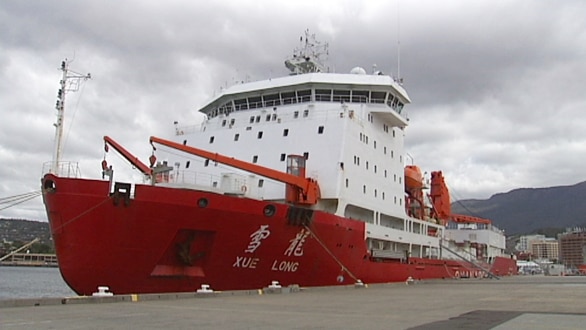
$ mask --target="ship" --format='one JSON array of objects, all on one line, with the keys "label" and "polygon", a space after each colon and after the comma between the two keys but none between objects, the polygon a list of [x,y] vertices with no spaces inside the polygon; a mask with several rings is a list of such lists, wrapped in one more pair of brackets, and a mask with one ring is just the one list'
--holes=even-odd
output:
[{"label": "ship", "polygon": [[268,80],[238,83],[223,89],[199,109],[204,118],[199,124],[169,123],[171,138],[150,137],[153,153],[145,163],[112,138],[104,136],[105,155],[111,148],[141,173],[137,182],[116,181],[113,167],[104,159],[101,164],[102,180],[81,177],[78,163],[61,161],[58,139],[63,120],[66,83],[71,74],[66,61],[62,63],[63,76],[57,102],[58,118],[54,159],[44,169],[42,180],[43,199],[53,238],[61,274],[67,284],[79,295],[90,295],[99,287],[107,287],[115,294],[194,292],[202,288],[213,290],[245,290],[294,285],[304,287],[350,285],[474,277],[497,277],[516,273],[516,261],[505,254],[505,234],[487,219],[451,214],[448,188],[441,171],[433,171],[430,177],[414,164],[407,164],[404,142],[408,119],[405,109],[410,99],[399,78],[374,70],[371,74],[359,66],[343,73],[331,73],[324,60],[328,46],[307,31],[285,64],[289,74]]}]

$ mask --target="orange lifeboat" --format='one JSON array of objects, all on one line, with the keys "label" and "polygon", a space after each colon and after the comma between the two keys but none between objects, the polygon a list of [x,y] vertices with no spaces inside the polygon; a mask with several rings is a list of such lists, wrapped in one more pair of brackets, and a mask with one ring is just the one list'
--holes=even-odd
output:
[{"label": "orange lifeboat", "polygon": [[405,168],[405,190],[409,192],[415,189],[423,189],[423,176],[419,167],[414,165],[407,165]]}]

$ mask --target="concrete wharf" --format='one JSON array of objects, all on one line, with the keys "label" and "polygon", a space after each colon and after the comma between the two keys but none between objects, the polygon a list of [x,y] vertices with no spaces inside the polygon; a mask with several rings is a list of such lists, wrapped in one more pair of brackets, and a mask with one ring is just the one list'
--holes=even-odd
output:
[{"label": "concrete wharf", "polygon": [[438,280],[419,282],[369,285],[361,288],[357,287],[285,288],[271,292],[253,291],[215,292],[206,294],[186,293],[119,295],[104,297],[48,298],[7,300],[0,301],[0,329],[164,329],[401,329],[586,329],[586,277],[532,276],[516,276],[497,279]]}]

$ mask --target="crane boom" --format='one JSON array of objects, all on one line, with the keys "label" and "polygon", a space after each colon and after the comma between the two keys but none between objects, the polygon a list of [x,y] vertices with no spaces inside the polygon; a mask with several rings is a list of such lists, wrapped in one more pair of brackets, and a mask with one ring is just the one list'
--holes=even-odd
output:
[{"label": "crane boom", "polygon": [[104,136],[105,150],[108,151],[108,145],[112,146],[115,150],[134,166],[140,170],[144,175],[152,176],[153,170],[148,166],[142,162],[135,156],[111,138],[107,136]]},{"label": "crane boom", "polygon": [[[153,143],[157,143],[169,147],[194,155],[259,175],[287,184],[288,191],[286,200],[291,203],[309,205],[316,204],[321,196],[318,182],[310,178],[306,178],[303,171],[301,176],[297,176],[289,173],[283,172],[230,157],[189,146],[181,144],[171,141],[151,136],[150,142],[154,149]],[[293,193],[288,192],[293,191]]]}]

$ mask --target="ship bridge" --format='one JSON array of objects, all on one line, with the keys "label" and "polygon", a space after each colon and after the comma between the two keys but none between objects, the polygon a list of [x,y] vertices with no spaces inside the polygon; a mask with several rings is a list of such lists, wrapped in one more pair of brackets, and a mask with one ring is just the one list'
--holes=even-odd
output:
[{"label": "ship bridge", "polygon": [[297,75],[233,86],[225,90],[199,110],[206,115],[208,119],[222,115],[228,116],[232,112],[266,108],[274,108],[278,106],[300,103],[313,102],[357,103],[369,104],[371,112],[393,127],[407,127],[407,119],[402,113],[404,105],[410,103],[410,99],[405,91],[392,77],[383,75],[348,74],[309,73],[307,74]]}]

